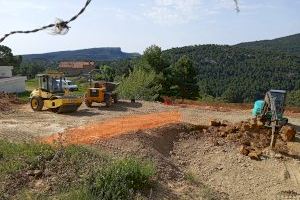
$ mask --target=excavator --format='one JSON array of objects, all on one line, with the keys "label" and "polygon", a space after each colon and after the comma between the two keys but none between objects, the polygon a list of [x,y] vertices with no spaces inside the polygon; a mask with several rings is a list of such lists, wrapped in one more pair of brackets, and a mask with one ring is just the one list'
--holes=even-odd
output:
[{"label": "excavator", "polygon": [[283,117],[284,112],[285,110],[285,106],[286,96],[287,92],[284,90],[271,90],[266,93],[264,100],[259,100],[255,102],[252,112],[253,117],[258,118],[264,125],[272,128],[272,135],[271,142],[270,146],[273,147],[275,144],[275,136],[276,129],[280,128],[288,123],[288,119]]},{"label": "excavator", "polygon": [[47,74],[39,74],[37,75],[39,83],[39,87],[31,92],[30,97],[30,102],[31,108],[35,111],[42,111],[45,106],[47,108],[53,112],[58,113],[66,113],[75,112],[81,105],[83,101],[82,97],[78,97],[71,94],[68,89],[63,89],[62,83],[65,78],[63,73],[49,73]]}]

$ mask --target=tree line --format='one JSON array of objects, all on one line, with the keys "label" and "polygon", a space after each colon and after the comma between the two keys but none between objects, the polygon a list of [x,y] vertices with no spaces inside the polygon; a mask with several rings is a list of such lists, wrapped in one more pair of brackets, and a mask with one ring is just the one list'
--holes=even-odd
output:
[{"label": "tree line", "polygon": [[106,62],[105,64],[110,66],[114,69],[116,77],[123,76],[128,76],[133,69],[139,66],[147,70],[152,69],[157,75],[156,84],[162,84],[162,89],[158,92],[160,96],[171,96],[183,98],[196,99],[203,101],[217,101],[237,103],[250,103],[258,99],[262,99],[267,91],[271,89],[279,89],[288,91],[288,97],[287,101],[289,105],[300,106],[300,58],[295,56],[284,53],[243,48],[225,45],[201,45],[178,48],[162,51],[160,47],[154,45],[146,49],[141,57],[137,59]]},{"label": "tree line", "polygon": [[[100,61],[96,62],[98,68],[102,69],[103,73],[96,76],[97,80],[115,81],[120,82],[120,92],[125,98],[150,99],[159,99],[164,96],[170,96],[185,99],[197,99],[203,101],[221,101],[237,103],[252,102],[263,97],[266,92],[271,89],[280,89],[288,91],[288,104],[300,106],[300,57],[278,52],[266,51],[223,45],[201,45],[175,48],[164,51],[158,46],[154,45],[149,47],[144,51],[143,55],[137,58],[112,61]],[[14,57],[8,49],[4,48],[1,52],[0,63],[12,63],[15,68],[15,72],[31,77],[47,68],[56,66],[48,63],[42,63],[42,61],[25,63],[20,57]]]}]

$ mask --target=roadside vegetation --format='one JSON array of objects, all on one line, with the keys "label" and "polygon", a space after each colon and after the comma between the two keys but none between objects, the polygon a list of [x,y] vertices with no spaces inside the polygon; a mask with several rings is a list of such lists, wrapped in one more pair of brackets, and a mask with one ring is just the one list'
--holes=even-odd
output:
[{"label": "roadside vegetation", "polygon": [[123,76],[117,89],[118,94],[121,98],[139,100],[144,100],[153,101],[157,99],[162,86],[156,79],[156,75],[154,71],[146,71],[145,69],[141,68],[134,68],[133,71],[130,71],[128,76],[127,77]]},{"label": "roadside vegetation", "polygon": [[142,194],[154,185],[155,168],[151,162],[141,161],[135,158],[116,158],[100,152],[92,147],[76,146],[72,146],[62,147],[61,145],[51,146],[46,144],[32,143],[14,143],[4,140],[0,140],[0,199],[87,199],[131,199],[138,194]]},{"label": "roadside vegetation", "polygon": [[300,107],[300,90],[294,90],[296,91],[289,92],[287,96],[287,103],[288,105]]},{"label": "roadside vegetation", "polygon": [[38,79],[36,78],[32,78],[34,79],[30,79],[26,80],[25,84],[26,82],[26,89],[27,91],[31,91],[37,88],[38,86]]}]

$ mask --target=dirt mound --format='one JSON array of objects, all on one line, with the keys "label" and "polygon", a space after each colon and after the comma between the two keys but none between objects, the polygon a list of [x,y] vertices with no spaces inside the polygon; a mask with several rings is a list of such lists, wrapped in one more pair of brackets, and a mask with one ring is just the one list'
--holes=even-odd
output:
[{"label": "dirt mound", "polygon": [[182,178],[182,174],[176,165],[170,160],[174,145],[177,141],[181,140],[186,137],[191,137],[192,135],[196,135],[200,134],[200,127],[188,124],[178,123],[173,124],[169,124],[158,128],[145,130],[141,130],[129,133],[119,136],[103,140],[99,140],[94,143],[98,146],[100,145],[102,149],[105,149],[117,153],[121,153],[125,155],[133,155],[148,159],[150,158],[154,160],[157,165],[158,171],[160,172],[159,175],[163,179],[178,179]]},{"label": "dirt mound", "polygon": [[171,123],[176,123],[181,121],[181,113],[172,111],[174,112],[165,112],[157,113],[142,115],[132,115],[113,119],[87,125],[77,128],[68,130],[65,133],[55,134],[49,137],[43,138],[41,139],[48,143],[52,143],[58,140],[66,144],[90,144],[97,140],[102,139],[108,138],[121,135],[130,132],[154,128],[165,125]]},{"label": "dirt mound", "polygon": [[[266,127],[261,123],[253,119],[248,120],[233,124],[226,121],[224,122],[212,121],[210,127],[205,130],[206,134],[213,136],[215,139],[215,144],[223,143],[229,141],[239,145],[239,150],[242,155],[248,156],[252,159],[260,160],[265,152],[264,152],[270,145],[272,133],[271,132],[271,128]],[[291,126],[284,126],[280,131],[279,129],[278,134],[275,134],[276,142],[275,146],[273,150],[276,152],[281,153],[286,155],[289,153],[286,142],[294,139],[296,133],[295,129]],[[224,140],[220,142],[217,138],[224,138]]]},{"label": "dirt mound", "polygon": [[161,179],[177,179],[183,176],[178,168],[178,167],[173,164],[170,159],[170,152],[172,152],[174,142],[179,140],[180,135],[186,133],[189,125],[181,124],[170,124],[165,126],[154,129],[148,130],[141,130],[129,133],[116,137],[111,138],[104,140],[99,140],[95,142],[95,146],[101,146],[101,148],[117,154],[130,155],[134,155],[143,158],[148,159],[152,159],[156,163],[159,173],[158,173]]},{"label": "dirt mound", "polygon": [[[141,130],[114,137],[96,141],[94,146],[108,152],[112,152],[117,155],[126,156],[133,156],[154,162],[157,172],[157,178],[160,183],[152,199],[201,199],[204,194],[199,194],[199,190],[208,187],[200,183],[191,183],[191,181],[187,181],[184,163],[180,162],[181,159],[176,155],[175,150],[182,141],[190,139],[197,140],[203,137],[203,127],[184,123],[175,123],[152,129]],[[227,199],[227,194],[218,192],[218,191],[212,189],[206,192],[214,199]],[[200,195],[199,197],[195,198],[194,194]]]},{"label": "dirt mound", "polygon": [[13,110],[13,105],[15,104],[19,104],[21,103],[19,99],[18,99],[16,95],[4,93],[2,92],[0,92],[0,112],[7,112]]}]

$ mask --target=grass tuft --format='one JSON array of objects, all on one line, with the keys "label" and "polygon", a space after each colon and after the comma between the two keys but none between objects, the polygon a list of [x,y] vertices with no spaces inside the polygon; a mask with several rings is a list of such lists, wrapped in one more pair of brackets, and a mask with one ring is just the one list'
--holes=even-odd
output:
[{"label": "grass tuft", "polygon": [[13,173],[26,167],[28,167],[28,165],[35,165],[41,157],[48,158],[54,156],[55,151],[53,149],[50,145],[34,143],[28,144],[30,143],[12,143],[5,140],[0,140],[0,176],[3,174],[8,174]]},{"label": "grass tuft", "polygon": [[90,191],[92,195],[98,199],[108,200],[113,199],[132,199],[136,191],[143,191],[151,186],[151,178],[154,176],[155,172],[153,165],[139,162],[138,160],[132,159],[123,159],[125,160],[116,161],[106,168],[102,169],[91,178],[88,186]]}]

